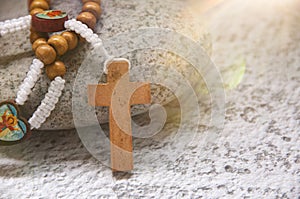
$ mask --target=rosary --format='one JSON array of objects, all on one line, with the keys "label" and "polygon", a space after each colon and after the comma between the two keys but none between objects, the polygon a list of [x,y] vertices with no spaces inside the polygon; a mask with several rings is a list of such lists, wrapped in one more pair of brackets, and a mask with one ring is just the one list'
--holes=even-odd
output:
[{"label": "rosary", "polygon": [[[93,32],[102,12],[100,4],[100,0],[82,0],[82,12],[78,15],[76,19],[68,19],[67,13],[59,10],[50,10],[50,0],[28,0],[28,6],[30,15],[16,19],[8,20],[0,23],[0,36],[19,31],[20,30],[30,28],[30,41],[36,57],[33,61],[25,78],[20,86],[15,100],[8,100],[0,103],[0,145],[10,145],[19,143],[29,137],[32,129],[39,129],[49,116],[54,109],[59,100],[65,85],[65,81],[63,77],[67,71],[67,68],[63,62],[59,61],[60,57],[76,48],[80,42],[89,42],[92,48],[102,47],[106,58],[104,66],[108,81],[106,84],[92,85],[88,85],[88,100],[90,105],[95,106],[109,106],[111,154],[111,166],[114,171],[129,171],[133,169],[132,141],[131,124],[130,106],[134,104],[146,104],[151,102],[150,83],[129,82],[129,61],[125,59],[115,59],[107,53],[100,38]],[[38,80],[44,67],[46,74],[51,81],[48,91],[41,103],[30,119],[22,118],[18,107],[24,105]],[[115,106],[120,110],[113,110]],[[122,122],[121,129],[119,123]]]}]

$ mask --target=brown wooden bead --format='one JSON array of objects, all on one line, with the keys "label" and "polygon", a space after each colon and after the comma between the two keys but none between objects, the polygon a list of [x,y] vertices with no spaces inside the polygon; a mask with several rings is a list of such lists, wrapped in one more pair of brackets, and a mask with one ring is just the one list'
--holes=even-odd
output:
[{"label": "brown wooden bead", "polygon": [[71,50],[75,49],[77,47],[78,43],[78,38],[76,34],[77,33],[67,31],[65,33],[64,31],[61,35],[67,40],[68,45],[68,49]]},{"label": "brown wooden bead", "polygon": [[84,12],[80,13],[77,17],[77,20],[80,21],[88,26],[89,28],[94,29],[96,24],[96,20],[97,21],[95,16],[92,13],[88,12]]},{"label": "brown wooden bead", "polygon": [[34,52],[37,48],[38,47],[41,45],[43,45],[47,44],[47,40],[44,38],[40,38],[36,40],[32,45],[32,48]]},{"label": "brown wooden bead", "polygon": [[30,34],[30,42],[33,43],[38,39],[41,38],[40,34],[38,32],[32,31]]},{"label": "brown wooden bead", "polygon": [[54,47],[58,55],[60,55],[60,56],[64,54],[68,51],[68,43],[67,41],[63,36],[59,35],[54,35],[49,38],[48,43],[49,44]]},{"label": "brown wooden bead", "polygon": [[44,11],[43,9],[39,8],[35,8],[30,11],[30,15],[35,15]]},{"label": "brown wooden bead", "polygon": [[64,63],[60,61],[55,61],[53,64],[46,66],[46,73],[48,77],[50,80],[54,80],[56,77],[61,76],[61,77],[65,75],[66,73],[66,68]]},{"label": "brown wooden bead", "polygon": [[41,45],[38,47],[37,48],[35,52],[37,58],[41,60],[44,64],[48,65],[53,63],[56,59],[56,53],[55,49],[51,46],[47,44],[45,45]]},{"label": "brown wooden bead", "polygon": [[80,35],[78,35],[79,42],[81,43],[85,43],[86,41],[86,39]]},{"label": "brown wooden bead", "polygon": [[98,19],[100,17],[101,13],[101,9],[100,5],[94,2],[88,2],[84,4],[82,8],[82,11],[85,12],[89,12],[93,14],[94,14],[94,16]]},{"label": "brown wooden bead", "polygon": [[48,5],[47,1],[43,0],[34,0],[30,5],[30,11],[36,8],[40,8],[44,10],[48,10],[49,8],[49,3]]},{"label": "brown wooden bead", "polygon": [[[30,9],[30,7],[31,3],[35,0],[28,0],[28,9]],[[45,0],[48,4],[49,6],[51,4],[51,0]]]},{"label": "brown wooden bead", "polygon": [[82,0],[83,5],[84,4],[88,2],[94,2],[100,5],[101,4],[101,0]]},{"label": "brown wooden bead", "polygon": [[41,38],[48,38],[48,34],[47,33],[43,33],[37,32],[32,29],[30,35],[30,42],[33,43],[38,39]]}]

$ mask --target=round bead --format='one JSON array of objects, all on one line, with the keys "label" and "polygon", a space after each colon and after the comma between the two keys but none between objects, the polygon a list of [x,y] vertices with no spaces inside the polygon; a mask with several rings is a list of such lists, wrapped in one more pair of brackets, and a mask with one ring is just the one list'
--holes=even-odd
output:
[{"label": "round bead", "polygon": [[38,47],[37,48],[35,52],[38,59],[42,61],[44,64],[48,65],[54,62],[56,58],[56,52],[53,47],[47,44],[45,45],[41,45]]},{"label": "round bead", "polygon": [[[29,10],[31,3],[34,1],[32,0],[28,0],[28,8]],[[51,0],[45,0],[48,4],[49,6],[51,4]]]},{"label": "round bead", "polygon": [[59,35],[54,35],[48,40],[48,44],[49,44],[54,47],[58,55],[60,55],[60,56],[66,53],[68,49],[68,43],[67,41],[63,36]]},{"label": "round bead", "polygon": [[41,38],[48,38],[48,34],[44,33],[37,32],[33,30],[31,30],[30,37],[30,42],[33,43],[38,39]]},{"label": "round bead", "polygon": [[30,15],[32,15],[32,16],[37,14],[43,12],[44,10],[40,8],[35,8],[30,11]]},{"label": "round bead", "polygon": [[43,45],[47,44],[47,40],[44,38],[40,38],[36,40],[35,40],[33,44],[32,43],[32,48],[34,52],[37,48],[38,47],[41,45]]},{"label": "round bead", "polygon": [[86,41],[86,39],[80,35],[78,36],[79,40],[80,43],[85,43]]},{"label": "round bead", "polygon": [[88,2],[94,2],[100,5],[101,4],[101,0],[82,0],[83,5],[84,4]]},{"label": "round bead", "polygon": [[93,15],[97,18],[99,18],[101,14],[101,9],[100,5],[94,2],[87,2],[83,5],[82,10],[84,12],[89,12],[93,14],[95,14]]},{"label": "round bead", "polygon": [[78,21],[80,21],[88,26],[89,28],[94,29],[96,24],[96,20],[97,21],[95,16],[92,13],[88,12],[83,12],[79,14],[77,18]]},{"label": "round bead", "polygon": [[44,10],[48,10],[49,8],[49,3],[48,5],[47,1],[43,0],[34,0],[30,5],[30,11],[34,9],[35,8],[40,8]]},{"label": "round bead", "polygon": [[52,64],[47,66],[46,69],[46,73],[49,79],[52,80],[59,76],[64,76],[66,72],[66,68],[63,62],[60,61],[56,61]]},{"label": "round bead", "polygon": [[76,48],[78,43],[78,38],[76,34],[77,33],[67,31],[65,33],[64,31],[61,35],[66,39],[68,44],[69,50],[72,50]]}]

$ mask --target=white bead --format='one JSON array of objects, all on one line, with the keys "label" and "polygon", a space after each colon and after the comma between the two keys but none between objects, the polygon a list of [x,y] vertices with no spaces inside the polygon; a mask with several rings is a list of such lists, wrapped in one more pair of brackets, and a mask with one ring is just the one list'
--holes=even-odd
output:
[{"label": "white bead", "polygon": [[69,27],[70,21],[65,21],[64,26],[67,30],[70,26]]},{"label": "white bead", "polygon": [[91,36],[93,36],[94,35],[93,31],[89,28],[85,31]]},{"label": "white bead", "polygon": [[45,118],[47,118],[51,115],[51,111],[46,111],[43,113]]},{"label": "white bead", "polygon": [[6,29],[10,28],[10,27],[9,23],[4,23],[2,27],[4,28],[2,29]]},{"label": "white bead", "polygon": [[1,23],[0,31],[1,35],[4,35],[10,32],[11,33],[13,33],[22,29],[29,28],[29,27],[31,23],[31,15],[25,17],[21,17],[17,19],[7,20]]},{"label": "white bead", "polygon": [[22,24],[21,28],[24,29],[26,29],[28,26],[26,24]]},{"label": "white bead", "polygon": [[24,105],[24,104],[27,99],[28,98],[25,98],[20,95],[19,95],[17,99],[16,97],[16,103],[20,105]]},{"label": "white bead", "polygon": [[41,69],[37,67],[32,66],[30,69],[33,73],[38,74],[40,74],[41,73]]},{"label": "white bead", "polygon": [[2,30],[1,32],[1,36],[2,34],[3,36],[7,34],[9,32],[6,30]]},{"label": "white bead", "polygon": [[36,117],[33,117],[29,119],[28,122],[31,126],[31,130],[35,128],[39,128],[39,124],[36,119]]},{"label": "white bead", "polygon": [[15,28],[13,27],[9,29],[9,33],[12,33],[16,32]]},{"label": "white bead", "polygon": [[81,24],[79,25],[85,29],[89,29],[87,25],[82,23],[83,22],[78,23]]},{"label": "white bead", "polygon": [[23,85],[22,83],[22,88],[27,89],[27,90],[32,88],[31,83],[29,83],[29,79],[26,77],[24,80]]},{"label": "white bead", "polygon": [[26,77],[21,85],[20,84],[19,90],[17,94],[17,98],[15,98],[19,100],[16,100],[17,104],[23,105],[28,98],[29,95],[32,91],[32,89],[36,83],[41,73],[41,66],[43,66],[43,64],[38,59],[34,59],[30,67],[30,69],[26,76]]},{"label": "white bead", "polygon": [[65,80],[61,77],[59,76],[55,78],[55,82],[60,82],[62,84],[66,83],[65,82]]},{"label": "white bead", "polygon": [[29,95],[31,91],[31,89],[23,85],[20,85],[23,87],[20,87],[21,91],[20,89],[20,94],[24,96],[24,97]]},{"label": "white bead", "polygon": [[43,62],[38,59],[34,59],[33,61],[33,65],[34,63],[37,67],[41,68],[45,67],[44,66]]},{"label": "white bead", "polygon": [[56,77],[51,83],[47,93],[45,97],[41,103],[37,110],[29,121],[33,121],[32,122],[34,128],[39,128],[43,122],[44,123],[46,120],[46,118],[48,118],[53,110],[55,109],[55,106],[59,100],[59,98],[61,95],[64,88],[64,86],[65,80],[64,80],[60,77]]},{"label": "white bead", "polygon": [[16,27],[16,31],[18,32],[19,31],[23,29],[20,27]]},{"label": "white bead", "polygon": [[28,75],[28,78],[31,82],[32,80],[32,86],[33,84],[32,88],[33,88],[39,77],[39,74],[35,75]]},{"label": "white bead", "polygon": [[27,76],[24,81],[27,83],[30,89],[33,88],[36,82],[35,80],[34,82],[34,76],[32,76],[27,74]]},{"label": "white bead", "polygon": [[41,112],[36,115],[38,116],[37,119],[38,117],[37,121],[41,124],[43,124],[46,120],[46,118],[44,117],[42,112]]},{"label": "white bead", "polygon": [[46,112],[51,112],[51,109],[47,107],[49,106],[44,102],[46,101],[42,101],[41,106],[40,104],[41,109],[42,109]]},{"label": "white bead", "polygon": [[84,32],[80,34],[82,35],[81,36],[88,40],[90,40],[89,33],[85,32]]}]

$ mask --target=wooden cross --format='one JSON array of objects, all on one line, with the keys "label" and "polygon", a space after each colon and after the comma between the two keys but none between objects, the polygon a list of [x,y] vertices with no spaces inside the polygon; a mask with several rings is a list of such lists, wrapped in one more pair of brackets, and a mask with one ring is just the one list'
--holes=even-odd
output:
[{"label": "wooden cross", "polygon": [[151,103],[150,83],[129,82],[129,62],[126,60],[120,59],[118,60],[114,60],[108,67],[107,84],[91,85],[88,86],[88,100],[90,105],[95,106],[109,106],[110,135],[111,149],[111,168],[115,171],[128,171],[133,170],[133,154],[131,121],[131,113],[130,109],[131,105]]}]

